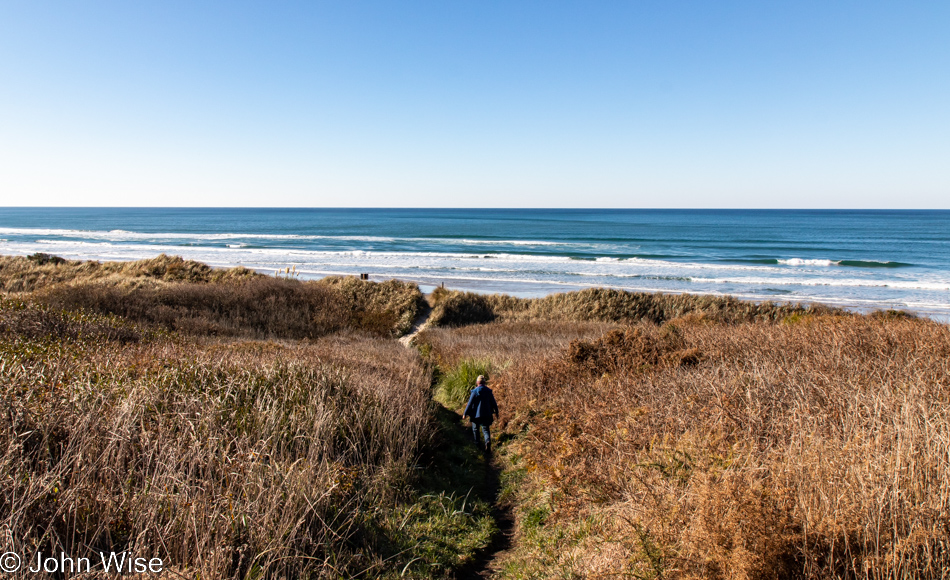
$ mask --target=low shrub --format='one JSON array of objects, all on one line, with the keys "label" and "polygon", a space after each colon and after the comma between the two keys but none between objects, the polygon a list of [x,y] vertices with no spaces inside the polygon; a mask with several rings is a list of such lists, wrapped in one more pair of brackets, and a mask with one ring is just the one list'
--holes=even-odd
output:
[{"label": "low shrub", "polygon": [[66,263],[66,260],[60,257],[45,253],[34,253],[34,254],[27,256],[27,260],[41,266],[48,264],[58,265]]}]

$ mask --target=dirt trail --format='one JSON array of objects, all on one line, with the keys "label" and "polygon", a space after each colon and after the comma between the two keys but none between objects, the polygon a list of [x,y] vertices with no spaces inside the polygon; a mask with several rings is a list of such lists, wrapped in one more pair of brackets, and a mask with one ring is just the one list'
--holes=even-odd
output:
[{"label": "dirt trail", "polygon": [[515,522],[510,506],[498,503],[497,498],[501,490],[500,479],[501,468],[496,457],[486,464],[485,482],[496,499],[492,506],[492,516],[498,529],[492,538],[491,542],[476,558],[472,563],[457,572],[456,579],[461,580],[491,579],[499,571],[505,555],[513,546],[513,542]]},{"label": "dirt trail", "polygon": [[[509,506],[497,503],[497,498],[501,489],[500,478],[501,466],[497,457],[487,458],[485,465],[485,486],[496,499],[492,506],[492,514],[498,529],[491,542],[470,564],[457,571],[456,578],[463,580],[486,579],[491,578],[498,570],[503,555],[511,548],[514,531],[514,518]],[[414,338],[428,326],[432,310],[427,301],[425,308],[420,311],[407,334],[399,338],[399,343],[408,348],[414,347]],[[470,441],[471,434],[467,429],[462,439]]]},{"label": "dirt trail", "polygon": [[432,312],[432,308],[426,300],[425,306],[420,311],[414,321],[412,326],[407,334],[399,338],[399,342],[405,346],[410,347],[416,335],[427,327],[430,316]]}]

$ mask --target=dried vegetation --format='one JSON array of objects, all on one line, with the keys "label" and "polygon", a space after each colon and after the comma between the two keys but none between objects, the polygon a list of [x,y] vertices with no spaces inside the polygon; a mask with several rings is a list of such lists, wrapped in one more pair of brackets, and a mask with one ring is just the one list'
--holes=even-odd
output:
[{"label": "dried vegetation", "polygon": [[[0,258],[0,283],[7,294],[0,302],[0,532],[11,534],[16,549],[30,561],[37,551],[98,559],[97,552],[134,551],[138,557],[160,557],[170,569],[168,577],[243,578],[446,577],[465,564],[488,542],[493,526],[486,502],[470,491],[473,463],[462,454],[447,464],[438,452],[447,428],[431,398],[431,372],[417,354],[389,338],[408,326],[422,298],[417,286],[394,281],[380,284],[344,278],[313,282],[262,276],[243,269],[221,270],[167,256],[133,263],[74,262],[36,254],[28,258]],[[422,468],[438,464],[439,479]]]},{"label": "dried vegetation", "polygon": [[[502,407],[506,495],[518,515],[518,540],[500,574],[504,578],[589,577],[690,578],[940,578],[950,569],[950,396],[950,328],[936,323],[893,316],[842,316],[793,313],[782,320],[721,323],[693,313],[662,325],[644,323],[569,342],[563,326],[549,326],[549,336],[532,339],[539,347],[495,375],[493,387]],[[518,351],[524,339],[514,337],[505,324],[497,323],[431,334],[430,356],[452,362],[488,352]]]},{"label": "dried vegetation", "polygon": [[[190,578],[448,576],[488,542],[493,528],[485,505],[459,485],[478,463],[457,440],[453,416],[430,402],[431,369],[458,383],[446,400],[456,405],[476,373],[488,372],[503,413],[499,421],[504,498],[517,514],[517,538],[497,574],[503,578],[940,578],[950,566],[950,327],[893,313],[859,316],[820,307],[747,303],[728,298],[589,290],[531,300],[437,291],[431,327],[416,338],[422,358],[386,338],[403,333],[422,305],[418,287],[397,282],[377,284],[342,278],[311,282],[263,277],[241,269],[221,271],[173,257],[122,264],[62,261],[48,255],[0,259],[0,289],[24,298],[0,300],[0,520],[27,549],[71,552],[130,549],[161,556]],[[420,480],[418,464],[433,466]]]},{"label": "dried vegetation", "polygon": [[259,276],[247,268],[215,269],[203,263],[183,259],[176,256],[159,255],[155,258],[130,262],[75,261],[40,253],[29,256],[0,256],[0,291],[11,293],[29,292],[62,283],[86,283],[95,282],[126,287],[151,286],[175,282],[206,283]]},{"label": "dried vegetation", "polygon": [[195,335],[298,339],[315,338],[346,329],[357,329],[381,336],[397,336],[407,331],[423,303],[422,295],[416,285],[394,280],[378,283],[338,277],[306,282],[291,278],[262,276],[244,268],[217,270],[200,263],[162,255],[153,259],[130,262],[65,261],[45,254],[27,257],[0,257],[0,287],[9,293],[31,293],[31,299],[59,308],[118,315],[137,322]]},{"label": "dried vegetation", "polygon": [[[179,575],[206,578],[319,578],[396,576],[401,570],[412,576],[439,576],[449,572],[487,540],[491,527],[487,513],[476,514],[456,496],[419,495],[415,464],[439,437],[430,395],[430,376],[416,354],[391,340],[347,332],[311,342],[283,343],[187,338],[139,327],[116,317],[70,312],[7,299],[0,302],[0,409],[0,524],[11,530],[22,553],[66,553],[76,557],[129,549],[144,557],[159,557]],[[444,528],[442,535],[425,531]]]},{"label": "dried vegetation", "polygon": [[502,294],[486,295],[438,289],[432,295],[435,305],[431,321],[434,326],[452,327],[496,321],[616,322],[630,324],[647,321],[657,324],[687,315],[709,321],[734,323],[764,320],[780,320],[793,315],[818,314],[832,314],[845,315],[843,311],[819,305],[805,306],[794,304],[759,303],[744,301],[728,296],[631,292],[611,289],[591,288],[574,292],[554,294],[541,298],[518,298]]}]

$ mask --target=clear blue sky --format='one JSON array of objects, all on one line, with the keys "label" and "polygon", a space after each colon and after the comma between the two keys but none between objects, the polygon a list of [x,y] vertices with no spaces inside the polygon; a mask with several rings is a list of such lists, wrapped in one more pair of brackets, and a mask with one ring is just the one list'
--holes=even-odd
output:
[{"label": "clear blue sky", "polygon": [[26,0],[0,3],[0,205],[654,207],[950,208],[950,2],[706,1],[618,1],[262,2],[227,1],[95,2]]}]

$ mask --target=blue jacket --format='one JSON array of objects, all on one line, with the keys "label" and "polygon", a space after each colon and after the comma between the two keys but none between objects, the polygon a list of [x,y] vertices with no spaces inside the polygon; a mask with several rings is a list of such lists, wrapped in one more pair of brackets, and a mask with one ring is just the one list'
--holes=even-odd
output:
[{"label": "blue jacket", "polygon": [[463,413],[463,417],[471,417],[472,421],[481,424],[491,424],[493,421],[493,414],[498,414],[498,407],[492,392],[488,387],[482,385],[477,387],[471,391],[470,398]]}]

